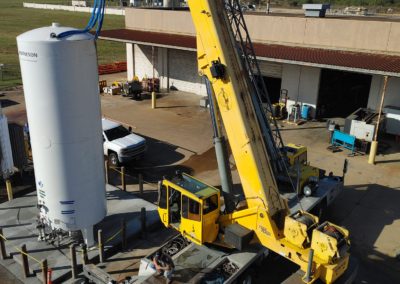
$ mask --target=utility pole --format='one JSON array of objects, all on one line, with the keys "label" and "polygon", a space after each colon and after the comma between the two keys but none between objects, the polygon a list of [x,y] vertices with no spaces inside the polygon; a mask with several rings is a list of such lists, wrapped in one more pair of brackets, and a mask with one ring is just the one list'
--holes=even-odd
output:
[{"label": "utility pole", "polygon": [[377,137],[379,129],[382,111],[385,95],[387,87],[388,77],[389,76],[384,76],[384,82],[381,95],[381,100],[380,105],[378,111],[378,118],[375,131],[374,137],[372,143],[371,141],[371,146],[368,163],[371,164],[375,164],[375,158],[377,153],[378,145]]}]

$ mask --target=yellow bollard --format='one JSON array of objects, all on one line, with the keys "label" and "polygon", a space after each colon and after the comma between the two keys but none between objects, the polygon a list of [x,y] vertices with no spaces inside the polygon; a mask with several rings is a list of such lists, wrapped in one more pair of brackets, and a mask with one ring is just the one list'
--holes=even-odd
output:
[{"label": "yellow bollard", "polygon": [[125,191],[126,191],[126,187],[125,172],[125,168],[123,165],[121,168],[121,178],[122,190]]},{"label": "yellow bollard", "polygon": [[13,194],[11,182],[8,178],[6,181],[6,186],[8,198],[9,201],[13,200]]},{"label": "yellow bollard", "polygon": [[375,164],[375,158],[377,153],[378,145],[378,141],[372,141],[371,144],[370,152],[368,162],[370,164]]},{"label": "yellow bollard", "polygon": [[156,95],[154,91],[152,93],[152,109],[155,109],[156,107]]}]

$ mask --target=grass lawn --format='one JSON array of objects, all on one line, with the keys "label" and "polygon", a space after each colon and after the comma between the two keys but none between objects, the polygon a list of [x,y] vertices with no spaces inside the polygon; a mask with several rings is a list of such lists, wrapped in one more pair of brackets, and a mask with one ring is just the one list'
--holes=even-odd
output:
[{"label": "grass lawn", "polygon": [[[19,65],[16,42],[16,36],[32,29],[46,26],[50,26],[52,22],[57,22],[64,26],[69,26],[77,28],[81,28],[85,27],[90,17],[90,13],[80,13],[64,11],[54,11],[37,9],[23,8],[22,6],[23,0],[0,0],[0,63],[15,65]],[[125,44],[99,40],[97,44],[98,50],[99,63],[110,63],[116,61],[126,61]],[[124,16],[110,15],[105,15],[103,29],[124,28]],[[63,0],[34,0],[31,2],[39,3],[60,4],[70,2]],[[7,85],[6,80],[0,83],[0,89]],[[9,85],[15,85],[15,80],[11,80]]]}]

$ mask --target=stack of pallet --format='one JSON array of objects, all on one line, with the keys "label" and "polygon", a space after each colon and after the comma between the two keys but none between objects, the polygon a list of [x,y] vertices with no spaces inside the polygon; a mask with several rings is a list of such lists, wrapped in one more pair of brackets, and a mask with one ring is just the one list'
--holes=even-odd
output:
[{"label": "stack of pallet", "polygon": [[125,72],[127,69],[127,63],[125,62],[114,62],[116,63],[108,64],[103,64],[99,65],[98,69],[99,75],[110,74],[122,72]]}]

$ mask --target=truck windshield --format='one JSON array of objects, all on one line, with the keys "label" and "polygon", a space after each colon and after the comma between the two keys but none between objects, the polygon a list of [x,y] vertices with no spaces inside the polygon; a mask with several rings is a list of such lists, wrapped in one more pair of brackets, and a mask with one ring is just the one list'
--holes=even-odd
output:
[{"label": "truck windshield", "polygon": [[106,135],[108,140],[111,141],[124,137],[132,133],[129,132],[129,131],[122,126],[118,126],[118,127],[110,129],[105,131],[105,135]]}]

